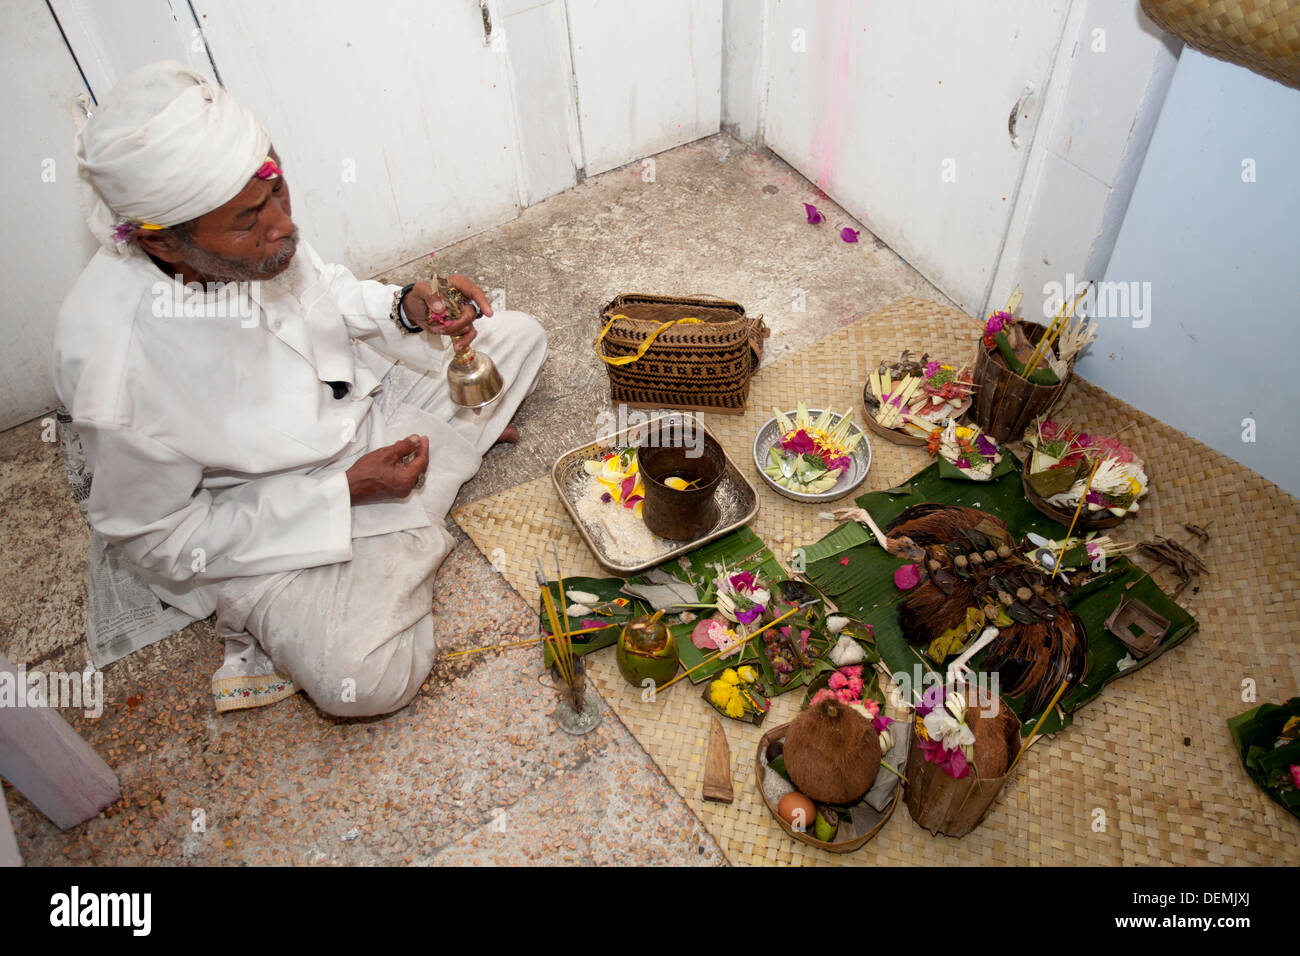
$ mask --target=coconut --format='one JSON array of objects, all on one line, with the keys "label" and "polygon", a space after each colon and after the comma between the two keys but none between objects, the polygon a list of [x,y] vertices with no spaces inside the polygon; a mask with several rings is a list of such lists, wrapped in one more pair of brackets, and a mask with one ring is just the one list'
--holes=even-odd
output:
[{"label": "coconut", "polygon": [[869,720],[843,704],[832,700],[824,700],[797,715],[786,734],[784,752],[786,770],[798,790],[818,803],[853,804],[864,795],[876,778],[882,756],[877,733]]}]

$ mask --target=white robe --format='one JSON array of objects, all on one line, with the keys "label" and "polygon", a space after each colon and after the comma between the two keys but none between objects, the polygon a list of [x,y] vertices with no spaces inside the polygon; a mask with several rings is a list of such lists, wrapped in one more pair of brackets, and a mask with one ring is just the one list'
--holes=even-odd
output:
[{"label": "white robe", "polygon": [[[64,302],[55,333],[55,387],[79,430],[94,477],[87,512],[93,527],[128,558],[158,597],[198,618],[219,610],[257,636],[282,673],[295,665],[287,648],[273,654],[255,627],[270,629],[268,602],[305,569],[352,563],[357,540],[397,534],[403,542],[427,528],[416,551],[432,565],[412,579],[427,599],[432,573],[451,544],[441,523],[458,490],[534,384],[545,352],[545,336],[533,318],[515,311],[479,320],[479,344],[498,361],[508,392],[480,416],[449,403],[443,379],[450,352],[442,338],[401,334],[389,319],[394,286],[356,279],[345,267],[323,263],[307,243],[301,242],[289,269],[278,278],[223,295],[181,291],[142,253],[117,257],[101,252],[90,262]],[[400,501],[351,505],[345,471],[361,455],[416,432],[429,435],[431,462],[424,492]],[[428,378],[404,378],[423,383],[417,402],[389,401],[386,415],[373,408],[395,357]],[[337,400],[329,382],[348,382],[349,394]],[[412,608],[431,604],[417,594],[401,598]],[[384,554],[382,538],[366,553]],[[320,642],[320,635],[302,634],[294,639]],[[376,584],[358,582],[361,594]],[[361,568],[334,569],[349,575]]]}]

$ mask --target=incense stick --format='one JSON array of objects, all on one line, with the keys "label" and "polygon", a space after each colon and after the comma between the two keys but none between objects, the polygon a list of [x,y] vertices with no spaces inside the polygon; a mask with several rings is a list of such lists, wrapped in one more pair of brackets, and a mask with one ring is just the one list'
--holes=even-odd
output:
[{"label": "incense stick", "polygon": [[725,653],[729,653],[744,645],[769,628],[777,624],[799,611],[800,607],[794,607],[789,611],[745,637],[734,646],[726,649],[727,651],[719,650],[688,670],[674,677],[662,685],[657,686],[654,690],[656,694],[664,690],[708,664],[716,661]]},{"label": "incense stick", "polygon": [[1052,577],[1053,581],[1059,572],[1061,560],[1065,553],[1067,544],[1072,534],[1078,519],[1086,503],[1092,481],[1101,462],[1100,457],[1095,460],[1092,470],[1086,483],[1075,511],[1065,538],[1063,539],[1060,552],[1054,556],[1054,564]]}]

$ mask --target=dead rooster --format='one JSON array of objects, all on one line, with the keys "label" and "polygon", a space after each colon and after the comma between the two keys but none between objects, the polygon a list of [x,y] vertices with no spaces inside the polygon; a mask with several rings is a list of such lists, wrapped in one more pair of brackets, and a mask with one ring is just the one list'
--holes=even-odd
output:
[{"label": "dead rooster", "polygon": [[900,603],[900,627],[911,645],[927,649],[944,636],[955,636],[959,645],[970,643],[991,623],[999,632],[986,646],[983,669],[998,672],[1005,694],[1024,697],[1034,712],[1046,705],[1064,681],[1073,690],[1087,673],[1087,633],[1081,620],[1063,604],[1049,576],[1023,558],[1004,522],[994,515],[968,507],[930,503],[908,507],[882,531],[863,509],[843,509],[835,517],[862,521],[870,527],[883,549],[920,565],[922,580]]}]

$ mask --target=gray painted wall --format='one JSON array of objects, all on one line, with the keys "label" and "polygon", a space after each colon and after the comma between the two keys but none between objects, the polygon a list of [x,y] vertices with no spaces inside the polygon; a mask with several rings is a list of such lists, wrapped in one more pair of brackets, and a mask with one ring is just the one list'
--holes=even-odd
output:
[{"label": "gray painted wall", "polygon": [[[1300,226],[1300,92],[1236,66],[1184,49],[1106,272],[1106,282],[1138,283],[1144,315],[1101,317],[1099,339],[1077,368],[1087,379],[1265,476],[1294,495],[1300,493]],[[1243,441],[1249,434],[1247,419],[1254,421],[1254,441]]]}]

